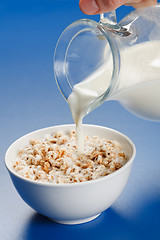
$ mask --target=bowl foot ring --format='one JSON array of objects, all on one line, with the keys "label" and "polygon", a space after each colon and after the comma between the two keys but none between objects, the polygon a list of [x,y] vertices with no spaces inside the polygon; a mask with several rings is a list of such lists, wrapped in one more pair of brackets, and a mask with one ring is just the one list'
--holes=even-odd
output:
[{"label": "bowl foot ring", "polygon": [[58,223],[63,224],[72,225],[85,223],[93,220],[97,218],[101,213],[98,214],[91,217],[82,219],[74,220],[58,220],[50,218],[50,220],[51,220]]}]

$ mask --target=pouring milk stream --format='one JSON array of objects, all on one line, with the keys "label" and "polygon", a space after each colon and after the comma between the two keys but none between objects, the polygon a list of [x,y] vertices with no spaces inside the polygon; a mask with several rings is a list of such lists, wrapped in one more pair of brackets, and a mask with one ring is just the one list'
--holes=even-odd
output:
[{"label": "pouring milk stream", "polygon": [[[77,141],[77,148],[79,154],[83,153],[84,145],[84,140],[82,128],[82,120],[85,115],[105,101],[113,100],[117,100],[130,111],[139,116],[152,120],[160,121],[160,5],[156,6],[134,11],[118,24],[114,24],[102,23],[98,24],[89,20],[81,20],[71,25],[64,32],[61,36],[60,41],[67,36],[74,34],[74,38],[70,36],[68,46],[63,60],[63,64],[55,67],[55,75],[61,90],[68,102],[76,125]],[[67,67],[76,63],[76,59],[81,53],[87,56],[86,59],[90,56],[90,64],[94,55],[97,57],[96,67],[89,72],[77,83],[72,85],[70,93],[65,95],[66,89],[61,82],[63,73],[67,78],[68,84],[71,85],[73,73]],[[55,55],[55,64],[59,59],[59,50],[57,47]],[[82,65],[87,63],[84,61],[77,61],[77,69]],[[82,38],[92,35],[84,39],[86,47],[82,47]],[[89,50],[91,41],[95,43],[92,50]],[[75,44],[71,44],[79,37],[80,39]],[[102,46],[102,42],[104,43],[101,51],[99,46]],[[77,43],[80,44],[76,49],[75,47]],[[97,48],[101,52],[100,57]],[[61,42],[57,43],[61,46]],[[62,71],[61,75],[58,73]],[[77,55],[73,54],[74,51]]]}]

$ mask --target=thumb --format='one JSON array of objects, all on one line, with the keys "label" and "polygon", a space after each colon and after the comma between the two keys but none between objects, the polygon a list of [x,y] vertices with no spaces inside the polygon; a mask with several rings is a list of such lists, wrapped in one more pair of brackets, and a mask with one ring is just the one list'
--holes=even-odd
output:
[{"label": "thumb", "polygon": [[106,13],[104,12],[109,12],[119,7],[128,1],[126,0],[95,0],[80,0],[79,5],[82,12],[89,15],[95,14]]}]

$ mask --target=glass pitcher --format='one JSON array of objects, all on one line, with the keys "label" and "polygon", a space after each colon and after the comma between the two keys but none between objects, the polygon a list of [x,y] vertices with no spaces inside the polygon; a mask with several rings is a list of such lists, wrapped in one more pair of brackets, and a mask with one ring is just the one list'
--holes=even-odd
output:
[{"label": "glass pitcher", "polygon": [[56,80],[61,92],[67,101],[75,85],[85,83],[85,87],[89,83],[89,89],[99,94],[90,102],[85,114],[87,114],[105,101],[116,100],[120,102],[123,106],[134,114],[150,120],[160,121],[160,5],[154,6],[133,11],[117,24],[115,12],[101,14],[100,23],[86,19],[76,21],[66,28],[59,38],[55,51],[54,60],[54,70]]}]

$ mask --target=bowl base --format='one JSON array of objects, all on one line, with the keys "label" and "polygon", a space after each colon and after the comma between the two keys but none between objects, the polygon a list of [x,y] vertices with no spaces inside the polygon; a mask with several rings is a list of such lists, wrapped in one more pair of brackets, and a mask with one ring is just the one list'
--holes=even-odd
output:
[{"label": "bowl base", "polygon": [[82,219],[74,220],[57,220],[50,218],[50,220],[51,220],[58,223],[63,224],[72,225],[85,223],[93,220],[98,217],[101,213],[98,214],[91,217]]}]

